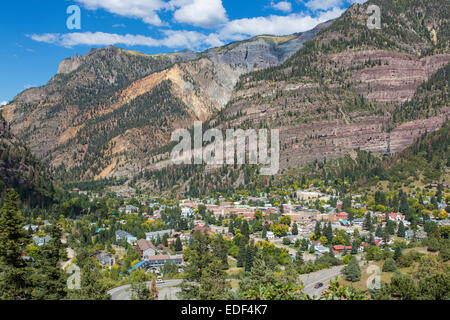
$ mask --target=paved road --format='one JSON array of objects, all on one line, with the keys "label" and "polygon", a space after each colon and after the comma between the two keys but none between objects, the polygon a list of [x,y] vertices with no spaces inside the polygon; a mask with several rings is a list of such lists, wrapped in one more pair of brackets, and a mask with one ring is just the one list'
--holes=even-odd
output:
[{"label": "paved road", "polygon": [[[319,271],[308,274],[301,275],[300,277],[305,287],[303,291],[307,294],[311,296],[315,295],[316,296],[320,296],[322,292],[326,290],[330,281],[341,274],[342,270],[345,266],[341,265],[342,266],[336,266],[329,269],[319,270]],[[316,289],[313,287],[319,282],[323,283],[323,287]]]},{"label": "paved road", "polygon": [[[182,280],[165,280],[164,284],[159,284],[157,285],[159,292],[159,300],[178,300],[176,293],[181,290],[177,287],[180,283],[181,285]],[[115,288],[108,291],[112,298],[112,300],[131,300],[131,296],[130,285],[126,285],[119,287]],[[147,285],[151,286],[151,282],[147,282]]]}]

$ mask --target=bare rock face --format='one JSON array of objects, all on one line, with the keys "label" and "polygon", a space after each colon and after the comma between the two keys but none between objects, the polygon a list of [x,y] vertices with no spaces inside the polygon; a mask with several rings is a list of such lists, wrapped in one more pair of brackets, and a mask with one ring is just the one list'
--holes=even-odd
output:
[{"label": "bare rock face", "polygon": [[[93,49],[83,56],[76,55],[61,62],[56,75],[43,87],[26,90],[17,96],[12,103],[2,110],[3,115],[11,123],[12,131],[25,140],[34,154],[48,162],[59,173],[70,171],[71,177],[87,179],[138,174],[143,165],[147,164],[154,150],[169,143],[171,130],[182,127],[190,127],[195,120],[206,121],[227,105],[240,76],[256,68],[264,68],[278,65],[293,53],[322,28],[321,26],[307,33],[283,37],[264,36],[199,53],[189,51],[151,56],[110,46],[103,49]],[[147,113],[157,105],[158,113]],[[98,138],[99,129],[104,137]],[[148,119],[141,119],[146,112]],[[164,99],[169,99],[171,103],[165,103]],[[160,117],[156,122],[153,116]]]},{"label": "bare rock face", "polygon": [[[145,168],[162,168],[170,165],[167,156],[170,151],[171,132],[178,128],[190,128],[195,120],[208,121],[211,127],[276,128],[281,129],[281,167],[289,167],[319,159],[342,157],[357,148],[378,153],[402,151],[423,132],[436,130],[448,116],[448,84],[440,78],[433,80],[433,76],[449,64],[448,13],[449,3],[438,0],[422,2],[405,0],[398,3],[386,0],[372,0],[383,9],[383,30],[369,30],[366,25],[368,4],[352,6],[338,19],[320,25],[308,32],[281,37],[264,35],[200,53],[188,51],[150,56],[141,53],[113,47],[92,50],[85,56],[76,56],[61,62],[57,73],[45,86],[24,91],[1,110],[14,133],[26,141],[33,153],[51,165],[55,174],[67,179],[97,179],[107,177],[130,177],[140,174]],[[399,108],[412,101],[420,105],[407,106],[413,110],[426,110],[410,116],[398,113]]]}]

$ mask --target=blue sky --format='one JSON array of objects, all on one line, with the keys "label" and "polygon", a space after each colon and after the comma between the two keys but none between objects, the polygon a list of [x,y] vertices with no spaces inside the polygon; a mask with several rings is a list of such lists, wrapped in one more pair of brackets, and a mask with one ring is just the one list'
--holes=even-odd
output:
[{"label": "blue sky", "polygon": [[[29,0],[25,1],[3,1],[0,12],[0,37],[2,44],[0,55],[0,104],[10,101],[19,93],[27,88],[44,85],[56,72],[60,61],[76,54],[86,54],[90,48],[114,45],[151,54],[180,51],[186,48],[197,51],[262,34],[284,35],[309,30],[319,23],[338,17],[354,2],[361,3],[365,0],[261,0],[255,1],[241,0],[47,0]],[[66,13],[70,5],[78,5],[81,13],[81,29],[68,29],[67,21],[71,14]]]}]

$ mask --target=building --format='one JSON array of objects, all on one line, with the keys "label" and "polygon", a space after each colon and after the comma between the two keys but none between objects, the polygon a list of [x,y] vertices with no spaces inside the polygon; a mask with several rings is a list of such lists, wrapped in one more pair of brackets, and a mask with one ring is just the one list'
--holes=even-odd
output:
[{"label": "building", "polygon": [[272,231],[268,231],[266,234],[267,239],[271,240],[275,239],[275,235],[274,234]]},{"label": "building", "polygon": [[393,213],[393,212],[389,214],[389,220],[394,221],[403,221],[405,218],[405,216],[400,214],[401,213]]},{"label": "building", "polygon": [[175,263],[176,265],[180,265],[184,262],[181,255],[172,256],[166,255],[159,255],[157,256],[153,256],[141,261],[135,265],[135,266],[128,270],[128,273],[130,273],[134,270],[141,270],[158,269],[164,266],[166,263],[171,262]]},{"label": "building", "polygon": [[32,237],[34,243],[38,246],[40,246],[48,244],[52,238],[51,237],[47,235],[43,237],[40,237],[35,235],[35,236]]},{"label": "building", "polygon": [[116,236],[116,241],[119,242],[125,239],[129,244],[134,245],[134,244],[137,240],[138,239],[127,232],[126,232],[122,230],[117,230],[115,234]]},{"label": "building", "polygon": [[315,251],[316,254],[320,256],[324,254],[328,254],[330,251],[331,250],[327,247],[320,245],[318,245],[314,247]]},{"label": "building", "polygon": [[153,232],[146,233],[146,240],[156,240],[159,236],[160,240],[166,233],[169,237],[174,230],[170,229],[168,230],[164,230]]},{"label": "building", "polygon": [[181,215],[185,218],[190,217],[194,215],[194,209],[189,207],[182,207],[181,210]]},{"label": "building", "polygon": [[336,245],[337,246],[333,246],[334,255],[335,254],[340,254],[345,252],[346,250],[348,254],[349,253],[350,253],[352,249],[352,246]]},{"label": "building", "polygon": [[112,266],[113,265],[114,265],[115,260],[112,254],[108,252],[104,252],[96,251],[94,253],[90,254],[90,256],[95,258],[100,264],[103,268]]},{"label": "building", "polygon": [[156,255],[156,249],[152,242],[149,240],[143,239],[139,239],[136,243],[136,248],[138,251],[142,259],[143,258],[148,258],[148,257]]}]

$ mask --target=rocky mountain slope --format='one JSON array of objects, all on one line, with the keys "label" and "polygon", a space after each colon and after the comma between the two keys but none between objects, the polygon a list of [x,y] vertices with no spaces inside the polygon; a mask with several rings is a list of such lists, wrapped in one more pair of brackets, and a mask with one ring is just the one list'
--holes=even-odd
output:
[{"label": "rocky mountain slope", "polygon": [[150,56],[113,47],[91,50],[86,56],[77,56],[64,60],[60,65],[57,73],[45,86],[27,90],[20,94],[8,105],[3,108],[2,114],[10,123],[13,132],[25,140],[34,154],[41,158],[52,167],[55,174],[66,179],[98,179],[114,175],[131,177],[160,158],[156,156],[160,152],[159,148],[170,142],[170,133],[176,128],[191,126],[194,120],[205,121],[227,104],[241,75],[251,71],[279,65],[298,50],[306,41],[331,24],[329,21],[308,32],[284,37],[263,36],[198,53],[184,51],[179,53]]},{"label": "rocky mountain slope", "polygon": [[43,207],[51,203],[54,191],[53,186],[48,172],[32,154],[22,141],[21,141],[11,133],[8,123],[4,120],[0,113],[0,201],[5,196],[7,188],[14,188],[20,194],[23,201],[32,207],[36,206]]},{"label": "rocky mountain slope", "polygon": [[449,29],[450,2],[437,0],[422,2],[405,0],[399,1],[378,0],[370,2],[382,7],[382,30],[369,30],[366,25],[368,4],[362,5],[355,4],[329,27],[321,32],[282,65],[250,73],[241,77],[229,104],[217,118],[213,119],[212,125],[224,128],[232,127],[277,128],[281,129],[281,165],[285,167],[308,163],[317,159],[333,159],[341,157],[358,148],[377,153],[399,152],[415,141],[417,137],[427,131],[431,132],[441,127],[449,113],[448,75],[450,58]]},{"label": "rocky mountain slope", "polygon": [[207,121],[207,126],[222,128],[278,128],[281,132],[281,165],[283,169],[299,166],[318,160],[341,158],[357,149],[384,154],[400,152],[425,132],[431,132],[440,128],[450,113],[448,82],[450,55],[449,21],[450,3],[445,0],[416,1],[410,0],[373,0],[382,9],[382,29],[376,30],[367,28],[367,5],[354,4],[337,20],[320,25],[310,32],[283,37],[262,36],[199,53],[185,51],[181,53],[151,56],[112,47],[91,51],[87,56],[71,58],[62,62],[57,75],[45,86],[28,90],[17,96],[12,103],[3,108],[3,116],[10,122],[12,131],[25,140],[33,152],[49,164],[57,176],[66,180],[85,180],[109,177],[138,177],[151,181],[143,186],[160,189],[178,184],[183,189],[190,185],[203,186],[201,192],[219,186],[226,187],[247,181],[251,168],[236,173],[225,168],[213,179],[210,171],[200,167],[180,168],[172,167],[168,157],[172,146],[169,142],[171,133],[176,128],[190,128],[194,120]]}]

